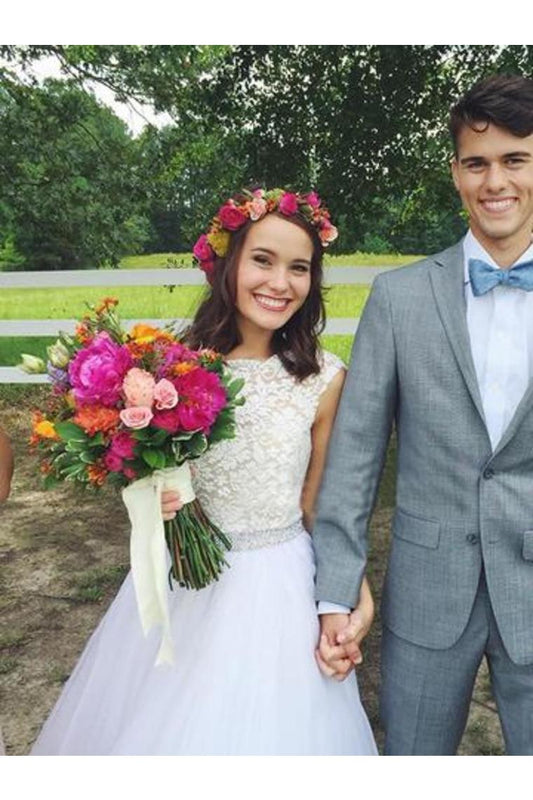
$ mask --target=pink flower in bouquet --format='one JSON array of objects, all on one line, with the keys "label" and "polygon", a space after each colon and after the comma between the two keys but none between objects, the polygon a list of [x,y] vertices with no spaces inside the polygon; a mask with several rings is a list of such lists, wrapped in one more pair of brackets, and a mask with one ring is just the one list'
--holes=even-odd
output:
[{"label": "pink flower in bouquet", "polygon": [[152,420],[152,427],[159,428],[167,431],[170,433],[177,433],[181,426],[180,413],[177,407],[156,411]]},{"label": "pink flower in bouquet", "polygon": [[245,224],[247,220],[247,216],[237,207],[228,203],[219,209],[218,216],[221,224],[225,229],[233,231],[237,230]]},{"label": "pink flower in bouquet", "polygon": [[250,205],[250,218],[252,221],[256,221],[263,217],[267,212],[267,205],[265,200],[261,198],[254,198]]},{"label": "pink flower in bouquet", "polygon": [[194,362],[198,360],[198,353],[179,343],[174,343],[166,349],[161,367],[158,370],[157,378],[162,378],[171,375],[174,367],[181,362]]},{"label": "pink flower in bouquet", "polygon": [[123,473],[128,479],[134,481],[137,477],[137,473],[130,467],[124,467],[123,469]]},{"label": "pink flower in bouquet", "polygon": [[156,408],[160,410],[165,409],[171,409],[175,407],[178,401],[178,394],[173,384],[167,379],[163,378],[155,385],[154,392],[154,397]]},{"label": "pink flower in bouquet", "polygon": [[150,423],[153,417],[153,414],[150,408],[143,406],[133,406],[122,410],[120,413],[120,419],[126,427],[137,430],[147,427]]},{"label": "pink flower in bouquet", "polygon": [[123,461],[121,457],[115,452],[113,450],[109,450],[104,457],[104,463],[106,468],[111,472],[121,472],[123,465]]},{"label": "pink flower in bouquet", "polygon": [[204,433],[208,434],[218,415],[226,403],[226,394],[218,376],[201,368],[196,368],[176,378],[175,383],[179,397],[179,402],[176,408],[179,416],[181,426],[185,431],[200,430]]},{"label": "pink flower in bouquet", "polygon": [[120,399],[123,378],[133,363],[131,355],[126,347],[116,344],[111,338],[107,332],[101,332],[95,336],[89,344],[78,352],[69,365],[69,378],[77,402],[88,404],[100,403],[105,406],[111,407]]},{"label": "pink flower in bouquet", "polygon": [[120,431],[112,438],[110,452],[112,452],[122,459],[133,459],[135,456],[134,450],[135,440],[129,432],[130,431]]},{"label": "pink flower in bouquet", "polygon": [[145,370],[133,366],[126,375],[123,382],[123,390],[125,397],[127,406],[141,406],[152,407],[154,396],[155,380],[153,376]]},{"label": "pink flower in bouquet", "polygon": [[313,191],[308,194],[305,198],[308,204],[311,208],[315,209],[319,207],[321,202],[319,197],[317,193]]},{"label": "pink flower in bouquet", "polygon": [[193,248],[193,254],[200,262],[209,261],[213,260],[215,254],[212,248],[209,243],[206,235],[202,234],[197,241]]},{"label": "pink flower in bouquet", "polygon": [[320,239],[323,243],[327,244],[333,241],[337,238],[338,234],[338,230],[328,219],[324,219],[321,227],[319,231],[319,235]]},{"label": "pink flower in bouquet", "polygon": [[298,199],[296,195],[292,193],[285,193],[279,202],[279,206],[278,207],[280,212],[285,215],[290,216],[298,211]]}]

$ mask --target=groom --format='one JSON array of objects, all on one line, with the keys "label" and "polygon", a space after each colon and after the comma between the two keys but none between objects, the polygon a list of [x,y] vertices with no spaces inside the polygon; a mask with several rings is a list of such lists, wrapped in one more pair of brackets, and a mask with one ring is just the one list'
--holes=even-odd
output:
[{"label": "groom", "polygon": [[508,754],[533,754],[533,81],[521,77],[493,76],[474,86],[451,110],[450,127],[454,144],[453,179],[469,217],[470,229],[464,239],[444,252],[376,279],[359,326],[331,443],[313,535],[317,553],[317,595],[320,611],[342,611],[346,613],[322,613],[320,657],[325,671],[342,679],[352,664],[344,657],[357,650],[348,613],[355,606],[366,561],[367,529],[393,423],[398,437],[398,473],[392,545],[384,587],[381,710],[386,733],[385,754],[455,754],[465,726],[475,677],[481,660],[486,655]]}]

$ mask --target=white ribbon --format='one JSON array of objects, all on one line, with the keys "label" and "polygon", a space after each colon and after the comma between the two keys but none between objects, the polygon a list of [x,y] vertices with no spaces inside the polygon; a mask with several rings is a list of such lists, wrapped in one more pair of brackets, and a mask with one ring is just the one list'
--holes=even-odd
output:
[{"label": "white ribbon", "polygon": [[145,636],[154,625],[161,625],[163,629],[160,647],[155,664],[174,663],[174,655],[170,627],[170,620],[168,606],[168,570],[167,551],[161,507],[161,493],[165,490],[178,491],[184,504],[196,499],[192,485],[189,466],[186,462],[183,466],[156,471],[151,475],[132,483],[121,492],[128,512],[131,524],[130,554],[132,574],[141,623]]}]

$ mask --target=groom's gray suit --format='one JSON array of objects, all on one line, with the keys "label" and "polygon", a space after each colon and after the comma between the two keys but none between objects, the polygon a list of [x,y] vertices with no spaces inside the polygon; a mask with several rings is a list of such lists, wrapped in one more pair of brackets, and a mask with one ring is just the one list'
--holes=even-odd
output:
[{"label": "groom's gray suit", "polygon": [[[392,426],[396,425],[398,444],[397,490],[391,553],[383,592],[384,662],[382,709],[388,738],[387,753],[454,752],[465,723],[475,672],[484,652],[488,653],[496,698],[509,750],[533,753],[533,428],[533,381],[493,453],[488,433],[469,342],[465,308],[463,251],[460,244],[421,262],[379,276],[375,281],[358,329],[329,451],[313,534],[317,553],[317,599],[355,607],[365,566],[368,524]],[[516,700],[525,681],[529,688],[529,705]],[[444,714],[430,707],[445,704]],[[440,686],[452,685],[449,695]]]}]

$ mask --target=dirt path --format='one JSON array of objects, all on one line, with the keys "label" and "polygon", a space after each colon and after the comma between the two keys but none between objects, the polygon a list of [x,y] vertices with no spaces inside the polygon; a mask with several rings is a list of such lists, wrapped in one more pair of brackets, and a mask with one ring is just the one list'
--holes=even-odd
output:
[{"label": "dirt path", "polygon": [[[27,453],[27,398],[24,411],[0,398],[0,421],[12,438],[16,452],[16,469],[11,499],[0,510],[0,690],[1,725],[7,754],[26,754],[78,658],[86,640],[112,600],[126,572],[128,563],[128,527],[125,509],[112,491],[94,495],[77,493],[70,487],[45,493],[41,490],[35,462]],[[479,674],[467,729],[460,750],[462,754],[501,754],[503,750],[500,728],[490,693],[486,671],[483,667]],[[379,619],[366,643],[365,663],[359,670],[361,693],[379,744],[383,741],[377,710],[377,693],[379,677]],[[381,506],[373,519],[374,545],[370,561],[370,577],[378,598],[383,575],[391,508]]]}]

